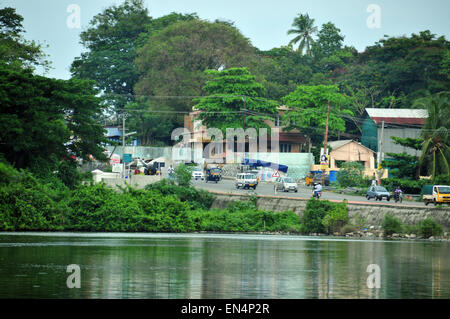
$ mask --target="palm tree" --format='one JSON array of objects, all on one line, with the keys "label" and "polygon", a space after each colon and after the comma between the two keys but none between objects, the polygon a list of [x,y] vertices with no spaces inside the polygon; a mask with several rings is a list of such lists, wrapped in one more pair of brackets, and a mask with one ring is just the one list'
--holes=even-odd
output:
[{"label": "palm tree", "polygon": [[450,152],[449,142],[450,120],[450,91],[441,92],[431,96],[423,98],[417,101],[415,105],[420,106],[427,109],[428,113],[428,117],[424,124],[421,135],[423,139],[422,149],[422,153],[419,159],[419,165],[426,168],[431,175],[433,179],[438,175],[445,174],[450,174],[449,166]]},{"label": "palm tree", "polygon": [[306,13],[305,15],[299,14],[294,20],[292,24],[293,29],[288,30],[287,34],[296,34],[297,36],[289,42],[289,45],[294,44],[300,41],[299,46],[297,50],[301,55],[305,49],[306,55],[311,55],[311,47],[314,42],[312,35],[317,32],[318,28],[314,24],[314,19],[311,19]]}]

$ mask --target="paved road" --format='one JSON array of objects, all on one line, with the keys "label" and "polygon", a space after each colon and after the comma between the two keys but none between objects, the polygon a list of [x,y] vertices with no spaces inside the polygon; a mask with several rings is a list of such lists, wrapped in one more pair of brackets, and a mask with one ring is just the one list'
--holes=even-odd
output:
[{"label": "paved road", "polygon": [[[362,196],[343,194],[339,194],[329,191],[323,191],[321,198],[333,201],[341,201],[345,199],[353,203],[381,205],[387,205],[410,206],[427,208],[431,208],[433,205],[425,206],[422,202],[409,201],[405,200],[401,203],[396,203],[392,200],[388,202],[384,200],[380,202],[373,199],[369,200]],[[234,180],[223,179],[217,183],[201,181],[202,180],[193,181],[193,186],[211,191],[238,194],[247,194],[253,192],[253,190],[236,189]],[[303,185],[299,185],[298,193],[292,192],[274,192],[274,184],[272,183],[263,182],[258,185],[255,191],[256,194],[261,195],[269,195],[282,196],[307,199],[312,197],[312,188]]]}]

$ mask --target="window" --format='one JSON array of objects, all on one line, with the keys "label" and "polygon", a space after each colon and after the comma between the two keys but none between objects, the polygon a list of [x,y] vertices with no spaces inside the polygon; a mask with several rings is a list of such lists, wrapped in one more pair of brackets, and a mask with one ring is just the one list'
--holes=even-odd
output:
[{"label": "window", "polygon": [[280,127],[281,125],[281,121],[280,116],[277,116],[274,121],[274,126],[276,127]]},{"label": "window", "polygon": [[289,153],[291,152],[292,146],[291,144],[280,144],[280,152]]}]

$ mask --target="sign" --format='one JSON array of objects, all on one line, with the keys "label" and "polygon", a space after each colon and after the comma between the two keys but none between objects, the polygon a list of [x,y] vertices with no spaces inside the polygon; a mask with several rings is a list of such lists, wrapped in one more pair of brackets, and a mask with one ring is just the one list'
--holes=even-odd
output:
[{"label": "sign", "polygon": [[132,162],[132,154],[128,153],[125,153],[123,157],[123,161],[126,163],[128,163]]},{"label": "sign", "polygon": [[280,177],[280,173],[277,171],[275,171],[272,175],[272,177]]},{"label": "sign", "polygon": [[115,164],[119,164],[120,162],[120,156],[116,154],[113,154],[110,159],[110,161],[111,165]]},{"label": "sign", "polygon": [[120,164],[113,164],[112,167],[112,172],[117,173],[122,173],[122,171],[123,165],[119,163]]},{"label": "sign", "polygon": [[329,155],[328,155],[322,154],[324,155],[321,155],[320,159],[320,163],[321,165],[325,165],[328,166],[329,159]]}]

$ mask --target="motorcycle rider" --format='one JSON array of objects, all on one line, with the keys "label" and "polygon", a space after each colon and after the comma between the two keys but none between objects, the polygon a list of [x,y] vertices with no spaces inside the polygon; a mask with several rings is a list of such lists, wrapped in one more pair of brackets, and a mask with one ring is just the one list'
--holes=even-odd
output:
[{"label": "motorcycle rider", "polygon": [[399,200],[400,200],[402,195],[402,191],[399,186],[397,186],[394,191],[394,199]]},{"label": "motorcycle rider", "polygon": [[313,197],[317,197],[316,196],[318,197],[318,193],[322,191],[322,186],[320,182],[319,183],[315,184],[317,183],[314,184]]}]

